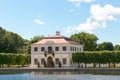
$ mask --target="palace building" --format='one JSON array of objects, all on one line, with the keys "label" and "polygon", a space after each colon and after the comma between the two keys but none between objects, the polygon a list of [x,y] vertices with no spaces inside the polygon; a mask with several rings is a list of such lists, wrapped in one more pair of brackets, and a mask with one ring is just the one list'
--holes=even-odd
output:
[{"label": "palace building", "polygon": [[59,30],[58,32],[57,30],[56,35],[43,38],[43,39],[31,45],[31,67],[36,68],[34,67],[38,67],[38,65],[41,67],[59,67],[61,65],[63,67],[68,67],[72,66],[72,53],[75,52],[79,52],[83,51],[83,45],[82,45],[77,42],[76,42],[71,39],[67,37],[61,36]]}]

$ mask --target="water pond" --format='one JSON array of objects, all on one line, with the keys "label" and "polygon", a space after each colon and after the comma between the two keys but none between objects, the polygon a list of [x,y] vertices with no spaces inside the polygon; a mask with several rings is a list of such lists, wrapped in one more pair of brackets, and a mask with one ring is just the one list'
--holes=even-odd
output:
[{"label": "water pond", "polygon": [[73,72],[75,73],[69,72],[56,72],[52,73],[40,72],[29,72],[31,73],[26,73],[12,74],[0,74],[0,80],[120,80],[120,75],[112,75],[110,74],[111,75],[106,74],[108,75],[96,74],[85,74],[77,73]]}]

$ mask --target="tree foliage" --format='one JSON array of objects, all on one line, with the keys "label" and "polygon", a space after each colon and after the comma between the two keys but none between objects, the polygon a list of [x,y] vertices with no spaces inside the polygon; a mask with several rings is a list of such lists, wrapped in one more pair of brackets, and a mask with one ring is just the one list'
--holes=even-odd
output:
[{"label": "tree foliage", "polygon": [[27,45],[25,49],[26,49],[25,52],[26,53],[31,53],[31,48],[30,44],[32,44],[41,40],[42,38],[43,40],[43,36],[33,36],[35,37],[31,38],[32,39],[28,41],[28,40],[25,41],[26,45]]},{"label": "tree foliage", "polygon": [[110,51],[114,50],[113,44],[110,42],[104,42],[100,44],[99,45],[99,50],[110,50]]},{"label": "tree foliage", "polygon": [[30,39],[32,40],[27,40],[23,39],[20,35],[16,34],[17,33],[10,32],[6,30],[1,27],[0,28],[0,53],[30,53],[31,51],[30,44],[34,43],[44,38],[42,37],[44,36],[35,36],[32,38]]},{"label": "tree foliage", "polygon": [[39,41],[44,38],[42,37],[44,36],[33,36],[35,37],[31,38],[30,43],[34,43]]},{"label": "tree foliage", "polygon": [[0,52],[9,53],[18,53],[22,51],[23,43],[24,43],[24,39],[19,35],[15,33],[7,31],[1,28],[3,27],[0,27],[0,28]]},{"label": "tree foliage", "polygon": [[114,48],[115,51],[120,51],[120,45],[115,45]]},{"label": "tree foliage", "polygon": [[86,68],[86,64],[91,63],[93,63],[95,68],[96,64],[99,64],[99,68],[100,66],[100,64],[105,64],[109,64],[109,68],[111,63],[114,64],[114,68],[115,66],[115,64],[120,63],[120,52],[118,51],[88,51],[90,52],[86,51],[88,52],[80,52],[72,53],[72,57],[73,63],[79,63],[77,64],[82,63],[84,63]]},{"label": "tree foliage", "polygon": [[79,42],[79,43],[84,45],[84,50],[87,51],[92,51],[96,50],[97,45],[97,41],[98,39],[95,35],[83,32],[77,34],[75,34],[71,36],[71,40],[72,39],[75,41]]},{"label": "tree foliage", "polygon": [[4,65],[8,65],[6,66],[10,67],[10,65],[18,65],[19,68],[21,64],[23,68],[24,65],[26,65],[30,64],[31,60],[31,58],[30,54],[18,54],[10,53],[8,54],[4,53],[0,53],[0,67],[4,67]]}]

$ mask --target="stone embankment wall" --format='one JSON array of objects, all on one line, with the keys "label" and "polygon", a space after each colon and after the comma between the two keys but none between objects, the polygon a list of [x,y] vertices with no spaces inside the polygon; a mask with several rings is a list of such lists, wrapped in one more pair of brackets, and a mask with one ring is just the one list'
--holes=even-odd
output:
[{"label": "stone embankment wall", "polygon": [[110,74],[119,73],[120,75],[120,68],[0,68],[0,72],[1,74],[4,73],[22,73],[35,72],[71,72],[75,73],[73,72],[82,73],[89,73],[98,74],[96,73],[100,74],[98,73],[103,74],[101,73],[105,74],[103,73],[108,74],[106,73]]}]

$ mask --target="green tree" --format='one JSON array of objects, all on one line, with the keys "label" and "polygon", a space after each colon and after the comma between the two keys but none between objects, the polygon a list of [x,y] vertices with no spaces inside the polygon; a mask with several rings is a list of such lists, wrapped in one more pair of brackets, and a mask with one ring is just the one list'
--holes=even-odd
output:
[{"label": "green tree", "polygon": [[31,63],[31,55],[30,54],[26,54],[25,57],[25,64],[27,65]]},{"label": "green tree", "polygon": [[93,54],[93,60],[92,58],[93,62],[95,68],[96,67],[96,63],[99,64],[99,68],[101,64],[100,65],[101,61],[101,52],[93,52],[92,56]]},{"label": "green tree", "polygon": [[10,54],[6,54],[7,60],[6,58],[8,67],[10,67],[10,65],[15,64],[16,60],[15,62],[16,58],[16,55],[12,54],[8,53]]},{"label": "green tree", "polygon": [[120,45],[115,45],[114,48],[115,51],[120,51]]},{"label": "green tree", "polygon": [[101,64],[108,64],[109,67],[111,67],[111,63],[113,67],[116,67],[116,64],[120,63],[120,52],[118,51],[88,51],[90,52],[86,51],[88,52],[84,51],[86,52],[80,52],[72,53],[72,59],[73,63],[81,63],[81,62],[85,64],[85,68],[88,63],[92,63],[95,65],[92,67],[96,67],[96,63],[100,65],[98,66],[101,67]]},{"label": "green tree", "polygon": [[39,40],[43,39],[43,36],[33,36],[35,37],[31,38],[30,43],[34,43],[39,41]]},{"label": "green tree", "polygon": [[2,67],[3,63],[3,56],[4,55],[0,54],[0,67]]},{"label": "green tree", "polygon": [[30,45],[31,45],[29,40],[24,40],[23,46],[22,49],[22,53],[25,53],[30,54],[31,52],[31,50]]},{"label": "green tree", "polygon": [[115,56],[116,60],[116,63],[119,64],[120,62],[120,52],[116,52],[116,56],[115,54],[116,58]]},{"label": "green tree", "polygon": [[75,41],[79,42],[79,43],[84,45],[84,50],[87,51],[92,51],[96,50],[97,44],[97,42],[98,38],[93,34],[86,33],[84,32],[80,32],[82,33],[75,34],[71,36],[71,40],[72,39]]},{"label": "green tree", "polygon": [[0,27],[0,28],[0,52],[9,53],[20,53],[21,52],[21,48],[23,47],[24,40],[23,42],[24,39],[22,37],[15,33],[7,31],[1,28],[3,27]]},{"label": "green tree", "polygon": [[[79,53],[72,53],[72,59],[73,63],[77,64],[76,63],[78,64],[78,67],[80,67],[80,61],[81,63],[80,58],[81,57]],[[81,54],[82,54],[82,53],[81,52]]]},{"label": "green tree", "polygon": [[5,48],[4,42],[5,44],[4,40],[4,36],[6,32],[1,26],[0,29],[0,52],[3,52]]},{"label": "green tree", "polygon": [[26,40],[25,41],[26,46],[25,47],[26,51],[25,49],[25,53],[29,53],[30,55],[31,51],[31,46],[30,45],[43,39],[43,36],[34,36],[33,39],[32,37],[30,41]]},{"label": "green tree", "polygon": [[113,44],[110,42],[104,42],[100,44],[99,45],[99,50],[108,50],[112,51],[113,49]]},{"label": "green tree", "polygon": [[16,58],[16,63],[18,66],[19,68],[21,64],[22,66],[23,67],[25,63],[25,59],[24,55],[20,54],[18,54]]}]

